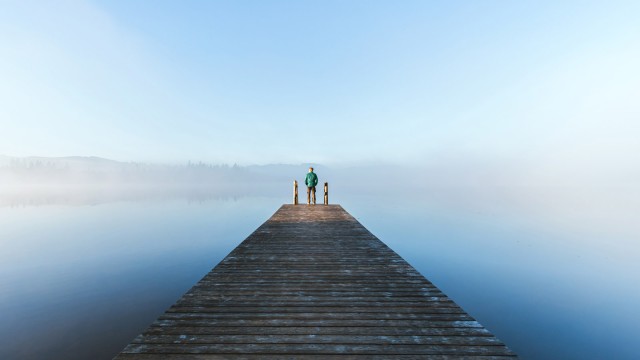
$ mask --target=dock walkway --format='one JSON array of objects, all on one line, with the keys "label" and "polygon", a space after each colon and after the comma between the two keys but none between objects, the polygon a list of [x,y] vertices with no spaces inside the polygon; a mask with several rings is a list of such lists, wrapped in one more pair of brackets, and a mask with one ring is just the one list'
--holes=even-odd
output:
[{"label": "dock walkway", "polygon": [[338,205],[283,205],[276,213],[245,240],[119,354],[116,360],[183,359],[295,359],[325,358],[348,359],[504,359],[517,357],[506,346]]}]

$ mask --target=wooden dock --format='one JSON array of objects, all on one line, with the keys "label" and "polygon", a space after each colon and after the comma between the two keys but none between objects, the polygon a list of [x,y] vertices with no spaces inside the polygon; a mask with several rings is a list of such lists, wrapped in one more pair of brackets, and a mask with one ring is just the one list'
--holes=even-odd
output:
[{"label": "wooden dock", "polygon": [[392,250],[379,240],[339,205],[283,205],[273,216],[253,233],[120,353],[115,360],[182,359],[313,359],[325,358],[348,359],[503,359],[517,357],[507,347]]}]

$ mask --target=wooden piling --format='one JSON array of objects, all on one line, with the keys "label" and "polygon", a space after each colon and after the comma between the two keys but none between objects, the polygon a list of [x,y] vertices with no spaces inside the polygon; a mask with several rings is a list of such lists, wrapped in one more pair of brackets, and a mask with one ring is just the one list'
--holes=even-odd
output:
[{"label": "wooden piling", "polygon": [[298,204],[298,185],[297,180],[294,180],[293,186],[294,184],[293,195],[293,204],[296,205]]},{"label": "wooden piling", "polygon": [[324,185],[324,205],[328,205],[328,182],[325,182]]}]

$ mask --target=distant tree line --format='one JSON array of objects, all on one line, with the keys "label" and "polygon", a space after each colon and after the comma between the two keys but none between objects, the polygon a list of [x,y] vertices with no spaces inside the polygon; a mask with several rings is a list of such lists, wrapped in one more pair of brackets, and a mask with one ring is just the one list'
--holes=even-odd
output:
[{"label": "distant tree line", "polygon": [[[136,162],[121,162],[97,158],[70,157],[68,158],[10,158],[0,163],[0,182],[5,183],[43,184],[50,183],[57,184],[64,183],[144,183],[149,184],[212,183],[225,183],[248,182],[251,178],[249,170],[236,164],[231,165],[189,161],[185,164],[177,164],[173,165]],[[268,177],[263,180],[268,182]]]}]

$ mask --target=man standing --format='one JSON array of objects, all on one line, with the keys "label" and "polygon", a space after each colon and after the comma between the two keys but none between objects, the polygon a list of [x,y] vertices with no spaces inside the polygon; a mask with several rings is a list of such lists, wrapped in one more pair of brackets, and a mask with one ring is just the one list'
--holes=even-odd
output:
[{"label": "man standing", "polygon": [[313,171],[313,167],[310,167],[305,179],[305,184],[307,187],[307,203],[311,205],[311,199],[313,199],[313,204],[316,204],[316,198],[315,194],[316,192],[316,188],[315,188],[318,182],[318,178],[317,176]]}]

